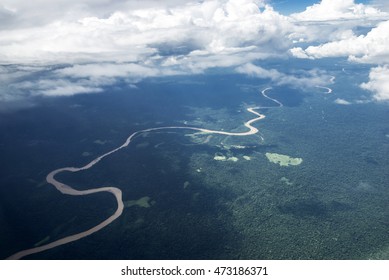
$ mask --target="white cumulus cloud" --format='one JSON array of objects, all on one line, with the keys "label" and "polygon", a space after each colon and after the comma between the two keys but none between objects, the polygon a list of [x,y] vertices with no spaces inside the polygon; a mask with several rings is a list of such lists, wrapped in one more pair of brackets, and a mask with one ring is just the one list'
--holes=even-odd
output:
[{"label": "white cumulus cloud", "polygon": [[291,15],[292,18],[299,21],[319,21],[342,20],[367,19],[372,19],[376,18],[380,19],[387,16],[387,14],[372,6],[362,4],[358,4],[353,1],[355,0],[322,0],[320,3],[307,7],[306,10],[300,13],[296,13]]},{"label": "white cumulus cloud", "polygon": [[335,100],[334,99],[334,103],[341,105],[351,105],[352,103],[344,99],[338,98]]},{"label": "white cumulus cloud", "polygon": [[[38,63],[65,63],[114,61],[131,62],[143,61],[160,56],[169,56],[200,51],[210,54],[218,54],[233,49],[237,54],[240,48],[255,47],[255,52],[268,53],[274,53],[285,52],[290,46],[290,42],[287,37],[289,30],[293,28],[288,19],[275,11],[269,6],[258,0],[212,0],[199,3],[190,3],[169,7],[160,6],[131,9],[123,8],[104,17],[98,12],[92,15],[87,12],[77,13],[73,16],[65,17],[42,24],[36,24],[0,30],[0,62],[9,63]],[[82,7],[83,11],[99,11],[97,4],[92,5],[92,1],[86,1]],[[65,1],[59,1],[59,7],[64,6],[64,10],[80,6],[68,6]],[[15,10],[17,14],[25,12],[25,8],[20,5]],[[116,1],[101,0],[97,3],[114,2],[113,6],[117,5]],[[93,7],[89,10],[85,7],[89,5]]]},{"label": "white cumulus cloud", "polygon": [[[389,21],[376,23],[389,15],[370,5],[356,4],[354,0],[324,0],[307,8],[304,12],[285,17],[272,8],[267,0],[169,0],[165,1],[149,0],[82,0],[38,0],[34,1],[14,0],[2,0],[0,6],[0,63],[11,69],[5,71],[0,79],[0,101],[28,93],[48,95],[69,95],[79,93],[96,92],[119,81],[131,84],[148,77],[202,73],[208,69],[217,67],[235,69],[243,73],[269,79],[276,84],[286,84],[297,87],[327,84],[330,78],[324,73],[316,70],[287,74],[272,69],[267,70],[259,66],[262,60],[273,58],[287,58],[291,55],[300,58],[349,57],[351,61],[378,64],[389,63]],[[365,35],[358,35],[355,29],[377,26]],[[29,65],[30,69],[8,65]],[[308,47],[301,48],[301,42],[312,44]],[[45,70],[39,70],[35,65],[41,65]]]},{"label": "white cumulus cloud", "polygon": [[[357,3],[353,0],[322,0],[322,1],[306,8],[306,10],[300,13],[291,14],[289,18],[295,27],[295,31],[290,36],[296,43],[301,42],[311,42],[319,44],[348,39],[355,35],[364,34],[365,30],[375,27],[378,23],[389,19],[389,13],[383,11],[378,8],[371,5]],[[307,57],[298,52],[296,57]],[[293,50],[294,54],[298,50]]]},{"label": "white cumulus cloud", "polygon": [[386,66],[382,66],[376,67],[371,69],[369,76],[369,81],[360,85],[363,89],[371,91],[373,94],[373,98],[378,101],[389,101],[389,65],[384,65]]},{"label": "white cumulus cloud", "polygon": [[236,69],[237,72],[256,77],[264,79],[270,79],[274,84],[279,85],[287,85],[294,88],[306,89],[307,87],[311,87],[328,85],[333,80],[331,76],[322,71],[316,70],[306,71],[302,71],[296,74],[286,74],[279,71],[275,69],[265,69],[259,66],[249,63],[241,66]]},{"label": "white cumulus cloud", "polygon": [[313,58],[311,59],[330,57],[347,57],[352,61],[363,63],[374,63],[376,64],[389,63],[389,21],[379,23],[377,27],[372,29],[367,35],[353,36],[347,39],[343,40],[326,43],[318,46],[310,46],[305,49],[299,48],[301,47],[291,49],[291,53],[298,58]]},{"label": "white cumulus cloud", "polygon": [[[234,67],[254,61],[271,57],[286,57],[292,43],[288,36],[293,27],[288,18],[275,11],[262,0],[212,0],[197,2],[171,0],[163,3],[151,0],[137,6],[133,4],[139,1],[91,0],[81,2],[60,0],[56,1],[40,0],[23,5],[21,0],[5,0],[6,11],[17,23],[11,24],[6,28],[0,28],[0,62],[5,64],[46,65],[70,64],[70,66],[62,67],[30,83],[9,84],[9,86],[37,94],[70,95],[74,93],[97,92],[104,86],[111,85],[120,79],[132,83],[140,79],[147,77],[200,73],[210,68],[219,67]],[[49,76],[61,84],[50,83],[46,85],[42,80],[47,80]],[[61,85],[68,78],[69,84]],[[41,4],[46,9],[37,9]],[[24,20],[31,24],[23,24]]]}]

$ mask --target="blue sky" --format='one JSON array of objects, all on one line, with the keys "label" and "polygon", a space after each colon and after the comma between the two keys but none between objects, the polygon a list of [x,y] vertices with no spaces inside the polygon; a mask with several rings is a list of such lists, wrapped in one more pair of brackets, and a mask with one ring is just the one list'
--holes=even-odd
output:
[{"label": "blue sky", "polygon": [[317,3],[317,1],[311,0],[300,0],[296,1],[290,0],[272,0],[271,2],[275,9],[285,14],[289,14],[304,11],[306,7],[310,6],[316,3]]},{"label": "blue sky", "polygon": [[[271,0],[271,4],[273,5],[275,9],[283,13],[284,14],[288,14],[300,12],[304,11],[307,7],[319,2],[320,1],[312,0]],[[366,4],[370,2],[371,1],[365,0],[362,0],[358,1],[354,1],[357,3],[361,3]]]}]

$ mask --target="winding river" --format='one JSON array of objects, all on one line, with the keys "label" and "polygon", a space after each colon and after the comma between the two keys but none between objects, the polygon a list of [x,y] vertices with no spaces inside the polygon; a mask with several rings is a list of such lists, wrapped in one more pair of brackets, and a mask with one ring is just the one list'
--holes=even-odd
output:
[{"label": "winding river", "polygon": [[117,204],[116,210],[110,217],[93,227],[87,230],[62,238],[44,245],[20,251],[6,258],[16,260],[34,254],[41,252],[84,238],[104,228],[121,216],[124,208],[122,197],[122,192],[119,188],[113,187],[107,187],[95,188],[84,190],[78,190],[55,179],[56,175],[63,172],[77,172],[91,168],[104,158],[128,146],[136,136],[143,133],[164,130],[188,130],[197,131],[210,134],[216,134],[234,136],[246,136],[256,134],[259,130],[251,125],[254,123],[265,118],[265,114],[260,114],[255,110],[267,108],[281,107],[284,105],[277,100],[268,96],[266,92],[272,88],[267,88],[261,91],[261,93],[264,97],[272,101],[277,104],[277,106],[267,107],[253,107],[247,108],[247,111],[255,115],[256,116],[243,124],[249,130],[244,132],[228,132],[194,127],[176,126],[171,126],[151,128],[137,131],[131,134],[122,145],[96,158],[89,163],[82,167],[66,167],[57,169],[49,173],[46,178],[47,182],[55,187],[60,192],[67,195],[80,196],[103,192],[107,192],[111,194],[115,197]]}]

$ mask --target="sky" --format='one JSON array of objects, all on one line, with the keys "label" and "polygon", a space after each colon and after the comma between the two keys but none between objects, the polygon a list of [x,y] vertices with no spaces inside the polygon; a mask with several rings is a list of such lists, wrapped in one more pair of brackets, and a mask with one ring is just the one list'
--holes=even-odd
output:
[{"label": "sky", "polygon": [[[311,6],[314,4],[318,3],[320,1],[310,0],[274,0],[268,2],[278,11],[283,14],[288,15],[292,13],[298,13],[303,11],[307,8],[305,7]],[[358,3],[362,3],[366,4],[370,1],[358,1]]]},{"label": "sky", "polygon": [[265,67],[267,60],[278,59],[287,61],[293,59],[312,61],[328,58],[347,59],[350,63],[367,65],[370,70],[366,81],[360,83],[360,87],[370,93],[373,102],[389,102],[389,0],[360,1],[352,0],[293,1],[272,0],[205,0],[201,1],[179,0],[158,1],[154,0],[37,0],[33,1],[19,0],[0,0],[0,109],[9,104],[38,96],[70,96],[75,94],[98,93],[119,82],[134,86],[143,78],[206,73],[210,69],[226,69],[242,74],[268,79],[276,85],[288,85],[302,88],[317,85],[328,85],[331,76],[323,70],[312,69],[296,75]]}]

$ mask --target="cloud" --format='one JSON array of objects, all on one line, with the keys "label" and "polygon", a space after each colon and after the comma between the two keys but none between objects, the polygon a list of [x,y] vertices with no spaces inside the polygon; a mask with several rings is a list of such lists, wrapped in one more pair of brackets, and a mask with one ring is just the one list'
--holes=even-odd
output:
[{"label": "cloud", "polygon": [[96,63],[94,64],[76,65],[56,70],[55,73],[59,76],[66,76],[74,78],[88,78],[92,79],[101,78],[122,78],[131,77],[135,79],[139,78],[160,76],[175,75],[181,74],[180,72],[176,72],[169,69],[163,69],[155,67],[151,67],[143,66],[138,64],[130,63],[124,63],[120,64],[114,63],[102,63],[98,64]]},{"label": "cloud", "polygon": [[71,96],[76,94],[85,93],[91,93],[102,92],[103,90],[104,89],[93,87],[89,87],[80,85],[70,84],[69,85],[67,81],[63,81],[63,85],[51,85],[52,88],[39,90],[39,94],[41,95],[48,96]]},{"label": "cloud", "polygon": [[23,99],[27,98],[30,93],[18,88],[21,84],[26,83],[27,80],[35,80],[36,76],[41,74],[47,71],[51,71],[49,67],[41,66],[34,66],[8,65],[4,66],[0,65],[0,102],[18,102]]},{"label": "cloud", "polygon": [[8,21],[3,21],[0,15],[0,29],[5,28],[9,29],[28,28],[42,26],[55,22],[72,22],[82,18],[94,16],[102,18],[106,18],[115,12],[121,10],[126,11],[149,8],[172,7],[170,6],[183,5],[191,0],[166,0],[162,1],[154,0],[72,0],[36,0],[32,1],[18,0],[1,0],[0,10],[1,12],[1,4],[7,10],[12,12],[12,18],[8,18]]},{"label": "cloud", "polygon": [[366,35],[354,36],[354,35],[347,39],[338,41],[331,42],[317,46],[311,46],[305,49],[305,50],[299,47],[291,49],[292,55],[299,58],[309,58],[313,59],[329,57],[348,57],[350,61],[362,63],[372,63],[376,64],[389,63],[389,20],[381,23],[375,28],[374,28]]},{"label": "cloud", "polygon": [[120,82],[132,84],[146,77],[150,77],[201,73],[210,68],[221,67],[235,67],[258,59],[286,55],[291,43],[287,36],[292,27],[287,18],[279,14],[261,0],[213,0],[198,2],[172,0],[164,1],[140,1],[90,0],[85,1],[65,0],[40,0],[29,2],[18,0],[3,0],[0,11],[0,63],[30,66],[40,65],[49,68],[43,71],[36,68],[27,70],[19,67],[3,66],[8,69],[0,80],[1,100],[14,100],[27,95],[70,95],[80,93],[100,92],[104,87]]},{"label": "cloud", "polygon": [[352,103],[348,101],[343,99],[337,98],[338,99],[334,100],[334,103],[341,105],[351,105]]},{"label": "cloud", "polygon": [[[348,56],[351,61],[367,63],[389,63],[388,21],[376,25],[376,21],[387,15],[370,5],[357,4],[352,0],[341,1],[325,0],[308,8],[303,12],[286,17],[277,12],[264,0],[207,0],[203,1],[177,0],[158,1],[154,0],[83,0],[39,0],[27,2],[22,0],[3,0],[0,6],[0,63],[8,65],[0,78],[0,100],[16,99],[28,95],[70,95],[80,93],[100,92],[106,87],[119,82],[131,85],[144,78],[197,73],[202,73],[211,68],[230,68],[249,75],[269,79],[275,84],[299,87],[328,84],[330,77],[322,71],[314,70],[285,74],[273,69],[268,70],[259,66],[262,60],[273,58],[287,58],[291,56],[314,59],[326,57]],[[375,26],[368,34],[358,36],[357,28]],[[316,42],[312,46],[302,49],[301,42]]]},{"label": "cloud", "polygon": [[[122,81],[131,84],[147,77],[201,73],[210,68],[221,67],[234,67],[257,60],[285,56],[292,44],[288,36],[293,27],[288,18],[279,14],[261,0],[214,0],[199,2],[166,1],[162,4],[158,1],[146,1],[138,7],[131,1],[100,0],[79,2],[62,0],[54,1],[38,0],[33,3],[18,0],[12,1],[3,2],[12,13],[12,17],[18,22],[0,31],[0,63],[32,65],[52,65],[54,69],[50,72],[40,73],[33,71],[24,78],[34,77],[28,82],[9,79],[7,87],[20,92],[29,92],[34,95],[69,95],[80,93],[99,92],[103,87]],[[14,98],[16,94],[11,95],[7,94],[7,98]],[[45,9],[37,8],[45,5]],[[30,22],[26,26],[23,21]],[[57,66],[63,64],[68,66]]]},{"label": "cloud", "polygon": [[13,93],[12,95],[8,94],[8,99],[14,101],[18,100],[20,96],[14,94],[17,93],[22,93],[28,97],[41,96],[69,96],[81,93],[94,93],[104,91],[100,86],[99,88],[99,83],[95,83],[95,82],[88,79],[83,79],[72,81],[65,79],[57,79],[49,75],[43,75],[43,77],[26,81],[15,83],[10,84],[9,88]]},{"label": "cloud", "polygon": [[9,26],[13,19],[14,13],[12,10],[0,4],[0,21],[2,28]]},{"label": "cloud", "polygon": [[[342,1],[334,0],[322,0],[320,3],[307,7],[305,11],[293,14],[289,17],[295,27],[295,31],[290,36],[296,43],[303,42],[326,43],[333,41],[345,40],[354,36],[365,34],[366,31],[374,27],[380,22],[389,19],[389,13],[382,11],[371,5],[357,4],[352,0],[346,0]],[[297,57],[306,57],[299,52]],[[294,48],[293,52],[297,52]]]},{"label": "cloud", "polygon": [[381,19],[389,15],[383,12],[376,8],[368,5],[361,4],[357,4],[352,0],[322,0],[320,3],[307,7],[305,11],[298,13],[292,14],[290,17],[298,21],[325,21],[344,20],[367,19]]},{"label": "cloud", "polygon": [[0,101],[16,101],[26,97],[41,96],[69,96],[82,93],[95,93],[102,92],[105,87],[120,83],[124,83],[133,88],[133,84],[144,78],[151,77],[157,77],[184,74],[169,68],[159,67],[149,67],[131,63],[92,63],[89,64],[66,66],[39,67],[35,66],[0,66]]},{"label": "cloud", "polygon": [[102,91],[99,83],[89,79],[79,79],[72,81],[69,79],[59,77],[55,75],[56,70],[51,67],[35,66],[8,65],[10,66],[0,66],[0,102],[12,102],[17,103],[23,100],[29,99],[32,97],[41,95],[48,96],[67,96],[79,93],[89,93]]},{"label": "cloud", "polygon": [[263,0],[212,0],[196,2],[172,0],[164,1],[149,1],[86,0],[82,1],[68,0],[40,0],[29,2],[18,0],[4,0],[0,12],[0,63],[40,63],[47,64],[70,63],[97,63],[108,62],[133,63],[161,65],[182,65],[185,70],[201,71],[213,63],[214,67],[224,67],[235,66],[239,60],[244,64],[252,60],[278,56],[285,56],[290,48],[296,57],[314,57],[314,47],[306,51],[300,48],[292,48],[293,42],[333,40],[351,40],[355,37],[351,27],[358,26],[363,22],[329,24],[327,20],[352,19],[374,19],[388,15],[368,5],[355,4],[353,0],[340,1],[326,0],[307,8],[306,11],[286,17],[277,12]]},{"label": "cloud", "polygon": [[[63,6],[65,12],[72,7],[76,10],[80,9],[86,12],[76,12],[70,16],[60,16],[55,20],[42,24],[38,24],[0,31],[0,62],[10,63],[61,63],[110,62],[114,61],[129,62],[136,62],[159,56],[169,56],[189,53],[197,51],[204,51],[210,54],[219,54],[231,48],[243,50],[248,47],[255,47],[257,52],[268,53],[285,52],[290,46],[291,41],[286,38],[292,26],[287,18],[274,11],[271,7],[258,0],[213,0],[199,3],[189,3],[171,7],[163,7],[157,6],[129,10],[124,8],[131,2],[126,1],[120,9],[106,16],[102,16],[96,3],[92,5],[92,1],[86,1],[81,9],[75,3],[67,5],[65,1],[58,1],[59,8]],[[118,1],[99,0],[98,4],[102,5],[106,2],[113,2],[114,7]],[[87,16],[87,5],[93,6],[88,11],[93,11],[97,14]],[[27,8],[18,5],[22,14]],[[16,7],[16,17],[19,12]],[[49,2],[40,0],[45,3]]]},{"label": "cloud", "polygon": [[250,63],[244,65],[237,68],[236,72],[264,79],[269,79],[277,85],[287,85],[294,88],[306,89],[307,87],[311,87],[328,85],[332,80],[331,76],[327,75],[325,72],[317,70],[305,71],[299,71],[301,72],[293,75],[282,73],[277,70],[273,69],[268,70]]},{"label": "cloud", "polygon": [[373,94],[373,98],[377,101],[389,101],[389,65],[386,65],[377,67],[371,69],[369,76],[369,82],[365,83],[363,83],[359,86],[364,89],[372,92]]},{"label": "cloud", "polygon": [[373,0],[372,3],[372,5],[383,11],[388,12],[389,12],[389,2],[386,0]]},{"label": "cloud", "polygon": [[[306,28],[300,36],[308,41],[315,40],[322,44],[309,46],[305,48],[299,47],[290,48],[290,52],[292,56],[303,59],[317,59],[333,57],[347,57],[352,62],[381,65],[380,67],[372,68],[370,72],[370,81],[361,85],[361,87],[374,93],[373,98],[377,101],[384,101],[389,98],[388,89],[389,85],[384,79],[389,79],[387,65],[389,62],[389,23],[387,9],[387,1],[377,0],[375,4],[379,2],[383,5],[369,5],[357,4],[352,0],[341,1],[329,0],[323,0],[319,3],[307,8],[304,12],[290,16],[298,21],[301,26]],[[348,101],[341,99],[336,99],[335,103],[343,105],[349,105]],[[358,30],[362,26],[361,30],[366,30],[369,26],[373,26],[369,31],[365,33]],[[327,32],[332,29],[327,26],[333,26],[330,37]],[[315,37],[315,34],[322,37],[322,39]],[[385,12],[378,9],[385,8]],[[318,26],[323,27],[321,31]],[[307,22],[306,26],[303,22]]]}]

